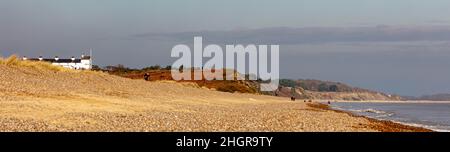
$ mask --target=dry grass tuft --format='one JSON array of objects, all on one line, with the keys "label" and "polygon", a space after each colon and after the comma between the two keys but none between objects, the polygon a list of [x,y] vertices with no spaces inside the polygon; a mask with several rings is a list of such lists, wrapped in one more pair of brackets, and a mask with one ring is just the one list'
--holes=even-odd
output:
[{"label": "dry grass tuft", "polygon": [[18,60],[16,55],[13,55],[5,59],[1,58],[1,59],[0,63],[6,65],[17,65],[19,60]]},{"label": "dry grass tuft", "polygon": [[75,71],[73,70],[62,67],[53,65],[52,64],[47,62],[31,61],[25,61],[18,59],[16,55],[12,55],[6,59],[0,58],[0,65],[12,66],[21,67],[28,67],[33,68],[39,70],[48,70],[62,72],[66,72]]}]

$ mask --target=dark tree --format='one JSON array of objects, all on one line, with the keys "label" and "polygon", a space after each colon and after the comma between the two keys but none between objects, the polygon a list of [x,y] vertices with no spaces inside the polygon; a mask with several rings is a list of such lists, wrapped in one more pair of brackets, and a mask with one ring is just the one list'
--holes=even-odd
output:
[{"label": "dark tree", "polygon": [[165,67],[164,70],[171,70],[172,69],[171,65],[169,65]]},{"label": "dark tree", "polygon": [[318,91],[321,92],[328,92],[329,90],[329,88],[327,84],[323,83],[321,83],[318,87]]},{"label": "dark tree", "polygon": [[96,65],[92,65],[92,70],[95,71],[102,71],[103,70],[100,66]]},{"label": "dark tree", "polygon": [[329,91],[334,92],[338,92],[338,86],[336,85],[332,85],[329,87]]},{"label": "dark tree", "polygon": [[159,65],[153,65],[155,66],[146,67],[142,69],[143,71],[152,70],[160,70],[161,68],[161,66]]}]

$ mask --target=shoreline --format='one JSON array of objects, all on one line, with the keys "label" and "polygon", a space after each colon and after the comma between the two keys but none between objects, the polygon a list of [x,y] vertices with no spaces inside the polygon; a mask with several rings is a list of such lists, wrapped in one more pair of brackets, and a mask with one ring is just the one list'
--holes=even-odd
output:
[{"label": "shoreline", "polygon": [[363,117],[340,111],[332,110],[323,104],[316,104],[317,109],[302,102],[293,102],[286,98],[249,94],[220,92],[198,88],[179,83],[153,82],[146,82],[142,80],[133,80],[96,72],[79,72],[75,73],[66,71],[56,72],[50,70],[27,67],[0,65],[0,70],[4,72],[0,76],[0,88],[6,88],[0,92],[0,108],[0,132],[52,132],[74,132],[78,131],[109,132],[171,132],[175,131],[188,132],[204,131],[212,132],[350,132],[405,131],[431,131],[423,128],[401,125],[386,121],[380,121]]},{"label": "shoreline", "polygon": [[422,100],[413,100],[397,101],[379,100],[364,100],[360,101],[350,100],[315,100],[321,103],[327,103],[329,101],[334,102],[351,103],[450,103],[450,101],[440,101]]},{"label": "shoreline", "polygon": [[327,110],[339,113],[343,113],[347,114],[352,117],[359,118],[363,118],[367,119],[371,123],[366,127],[377,130],[381,132],[436,132],[436,131],[429,129],[421,127],[412,126],[399,123],[387,120],[379,120],[374,118],[370,118],[365,116],[357,115],[353,113],[346,111],[339,110],[333,109],[329,106],[325,104],[321,103],[308,103],[307,105],[313,108],[321,109],[323,110]]}]

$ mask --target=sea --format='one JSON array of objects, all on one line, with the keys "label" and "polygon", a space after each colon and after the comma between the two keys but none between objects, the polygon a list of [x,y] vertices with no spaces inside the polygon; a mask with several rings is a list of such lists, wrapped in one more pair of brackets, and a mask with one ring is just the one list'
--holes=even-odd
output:
[{"label": "sea", "polygon": [[391,102],[393,103],[377,102],[331,102],[331,108],[338,110],[341,110],[351,112],[355,114],[381,120],[388,120],[399,123],[407,125],[425,128],[440,132],[450,132],[450,102],[432,102],[434,103],[423,101],[425,102],[403,102],[399,103]]}]

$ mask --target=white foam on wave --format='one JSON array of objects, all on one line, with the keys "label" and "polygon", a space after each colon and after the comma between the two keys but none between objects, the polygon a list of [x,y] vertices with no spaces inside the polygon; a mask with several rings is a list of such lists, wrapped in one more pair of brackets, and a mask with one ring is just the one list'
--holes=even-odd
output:
[{"label": "white foam on wave", "polygon": [[[378,110],[370,108],[366,109],[345,109],[337,106],[333,106],[332,109],[347,111],[355,113],[371,118],[379,120],[383,120],[392,121],[392,122],[410,126],[424,128],[432,130],[438,132],[450,132],[450,128],[448,129],[442,129],[441,127],[432,125],[428,125],[416,123],[408,122],[404,122],[396,120],[389,119],[388,117],[390,117],[394,115],[394,113],[390,113],[385,111]],[[372,116],[368,115],[365,115],[362,113],[368,113],[381,114],[379,115]]]},{"label": "white foam on wave", "polygon": [[390,120],[388,121],[392,121],[392,122],[401,124],[409,126],[424,128],[432,130],[438,132],[450,132],[450,129],[446,129],[438,128],[440,126],[435,126],[422,124],[414,123],[401,122],[399,121]]},{"label": "white foam on wave", "polygon": [[379,120],[385,120],[400,124],[406,125],[408,126],[424,128],[429,129],[433,131],[440,132],[450,132],[450,129],[445,129],[439,128],[439,126],[428,125],[416,123],[408,122],[404,122],[396,120],[393,120],[385,117],[371,116],[365,116],[367,117]]},{"label": "white foam on wave", "polygon": [[365,112],[370,113],[381,114],[385,114],[389,112],[374,109],[370,108],[368,109],[350,109],[350,111],[355,112]]}]

